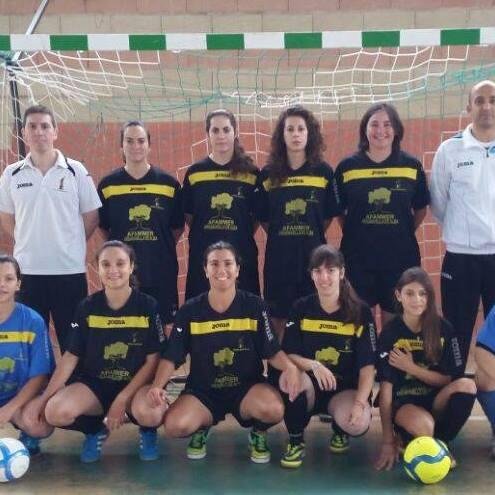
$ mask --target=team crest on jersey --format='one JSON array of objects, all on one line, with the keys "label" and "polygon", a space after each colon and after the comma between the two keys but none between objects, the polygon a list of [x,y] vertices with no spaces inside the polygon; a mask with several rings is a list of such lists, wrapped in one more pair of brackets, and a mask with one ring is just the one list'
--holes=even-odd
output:
[{"label": "team crest on jersey", "polygon": [[392,191],[384,187],[381,187],[368,192],[368,203],[371,207],[371,211],[368,212],[362,221],[363,224],[398,225],[398,220],[394,213],[386,210],[386,205],[389,205],[391,201]]},{"label": "team crest on jersey", "polygon": [[145,204],[140,204],[129,209],[128,217],[130,221],[134,223],[134,226],[129,230],[124,239],[125,242],[140,241],[156,241],[158,238],[153,230],[147,224],[151,218],[152,207]]},{"label": "team crest on jersey", "polygon": [[305,217],[308,207],[308,202],[302,198],[296,198],[285,203],[284,213],[289,219],[279,232],[279,235],[284,236],[313,236],[313,231],[310,226],[302,219]]},{"label": "team crest on jersey", "polygon": [[212,388],[220,389],[238,386],[239,382],[239,378],[234,374],[227,372],[226,369],[234,364],[235,354],[236,354],[235,350],[228,347],[221,349],[213,354],[214,367],[218,369],[219,371],[212,385]]},{"label": "team crest on jersey", "polygon": [[204,227],[205,230],[220,230],[237,231],[238,228],[234,220],[226,213],[232,209],[234,198],[231,194],[224,192],[211,197],[211,201],[210,205],[211,209],[215,211],[215,213]]},{"label": "team crest on jersey", "polygon": [[326,366],[335,366],[338,364],[340,356],[340,352],[333,347],[327,347],[316,351],[315,356],[315,360],[321,363]]}]

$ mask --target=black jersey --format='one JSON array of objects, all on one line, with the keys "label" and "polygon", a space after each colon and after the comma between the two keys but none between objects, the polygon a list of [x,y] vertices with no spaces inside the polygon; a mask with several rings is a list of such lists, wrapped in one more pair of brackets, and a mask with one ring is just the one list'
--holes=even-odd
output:
[{"label": "black jersey", "polygon": [[455,378],[462,376],[464,369],[457,339],[454,335],[452,326],[445,320],[441,319],[441,340],[442,352],[438,363],[432,364],[427,361],[424,354],[422,332],[416,334],[408,328],[401,317],[396,317],[383,328],[378,340],[378,380],[393,383],[393,401],[398,400],[406,402],[408,397],[426,396],[437,389],[423,382],[416,378],[394,367],[389,364],[389,353],[393,348],[397,348],[411,351],[415,363],[420,366]]},{"label": "black jersey", "polygon": [[231,243],[241,256],[242,262],[239,278],[239,288],[259,294],[258,263],[258,252],[254,237],[254,191],[259,170],[254,169],[248,173],[233,174],[231,164],[219,165],[208,157],[190,166],[186,174],[183,185],[184,211],[192,216],[189,235],[189,260],[186,287],[186,300],[209,289],[203,268],[203,255],[207,247],[213,243],[222,240]]},{"label": "black jersey", "polygon": [[415,235],[413,211],[427,207],[430,199],[424,171],[420,161],[405,152],[392,153],[385,161],[378,163],[372,161],[365,152],[359,152],[343,160],[338,166],[335,173],[340,203],[345,215],[341,248],[347,263],[358,262],[368,268],[415,266],[420,265],[420,256],[418,244]]},{"label": "black jersey", "polygon": [[273,332],[267,311],[262,300],[257,296],[239,289],[228,311],[220,314],[213,310],[208,301],[208,292],[187,301],[177,312],[172,332],[167,347],[162,353],[163,358],[173,362],[178,366],[184,362],[186,355],[190,353],[190,373],[186,384],[194,389],[206,391],[210,389],[224,390],[262,381],[263,366],[262,359],[268,359],[275,355],[280,349],[277,339]]},{"label": "black jersey", "polygon": [[99,211],[101,227],[109,232],[109,239],[116,239],[130,244],[136,252],[137,264],[137,276],[142,287],[154,287],[166,284],[170,291],[177,297],[177,280],[178,268],[175,242],[172,230],[184,228],[184,220],[180,190],[180,185],[177,180],[162,170],[152,166],[145,176],[139,179],[132,178],[123,167],[114,171],[102,179],[98,187],[98,191],[103,205]]},{"label": "black jersey", "polygon": [[79,357],[78,372],[93,378],[104,380],[115,383],[123,383],[131,381],[135,374],[144,365],[147,355],[160,352],[161,346],[165,339],[160,319],[157,312],[157,302],[149,296],[133,289],[130,297],[124,306],[116,311],[108,306],[104,291],[97,292],[84,299],[79,305],[68,341],[67,351]]},{"label": "black jersey", "polygon": [[317,293],[297,300],[294,305],[290,316],[287,322],[282,348],[287,354],[296,354],[306,358],[318,361],[331,370],[337,380],[339,388],[357,388],[360,368],[370,365],[375,365],[376,359],[376,333],[374,321],[369,307],[363,304],[359,324],[345,323],[341,309],[330,314],[322,310]]},{"label": "black jersey", "polygon": [[313,166],[307,163],[296,170],[291,170],[286,180],[275,186],[269,178],[269,166],[265,167],[261,172],[257,189],[257,215],[260,222],[268,223],[268,232],[264,265],[265,297],[269,300],[276,298],[276,294],[288,286],[296,286],[302,288],[301,296],[313,292],[313,286],[308,271],[309,256],[314,248],[325,243],[325,224],[340,212],[336,199],[333,172],[328,164],[324,163]]}]

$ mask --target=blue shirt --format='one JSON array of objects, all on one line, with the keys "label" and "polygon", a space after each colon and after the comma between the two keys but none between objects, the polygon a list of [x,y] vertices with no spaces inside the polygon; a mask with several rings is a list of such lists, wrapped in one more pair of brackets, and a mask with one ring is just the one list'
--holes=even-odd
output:
[{"label": "blue shirt", "polygon": [[23,386],[33,377],[50,374],[54,368],[54,357],[47,329],[41,316],[30,308],[20,303],[16,303],[14,310],[6,321],[0,323],[0,404],[4,404],[14,397]]}]

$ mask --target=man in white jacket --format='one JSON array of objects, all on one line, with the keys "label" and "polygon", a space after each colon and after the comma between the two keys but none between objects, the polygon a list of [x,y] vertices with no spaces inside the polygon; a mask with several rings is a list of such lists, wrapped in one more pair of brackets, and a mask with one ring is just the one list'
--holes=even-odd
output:
[{"label": "man in white jacket", "polygon": [[467,109],[472,121],[464,131],[441,144],[434,158],[431,180],[431,207],[434,215],[442,226],[446,252],[443,262],[441,278],[442,307],[444,315],[453,325],[458,336],[464,363],[467,359],[472,334],[481,296],[485,317],[495,303],[495,83],[486,79],[474,85],[469,94]]},{"label": "man in white jacket", "polygon": [[66,157],[62,152],[54,147],[59,132],[52,110],[44,106],[36,105],[26,109],[23,121],[22,135],[31,152],[24,159],[8,166],[0,177],[0,223],[3,229],[14,241],[14,255],[21,267],[23,278],[21,288],[20,300],[41,314],[48,326],[52,316],[61,351],[65,350],[65,341],[77,304],[87,295],[86,264],[86,239],[90,237],[98,222],[98,209],[101,205],[95,186],[85,167],[79,162]]}]

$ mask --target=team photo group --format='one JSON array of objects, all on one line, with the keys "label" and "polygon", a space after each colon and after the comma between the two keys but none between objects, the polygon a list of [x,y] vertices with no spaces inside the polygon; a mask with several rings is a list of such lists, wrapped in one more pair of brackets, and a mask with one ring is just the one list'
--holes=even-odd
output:
[{"label": "team photo group", "polygon": [[[441,441],[455,466],[451,444],[468,419],[477,398],[493,430],[491,456],[495,458],[495,184],[495,83],[486,79],[471,86],[466,103],[470,125],[438,147],[428,181],[421,162],[401,147],[405,130],[397,110],[389,103],[375,103],[365,111],[355,132],[356,151],[331,167],[324,159],[325,144],[319,120],[305,106],[292,106],[282,111],[274,127],[266,163],[256,164],[243,148],[234,114],[225,108],[211,111],[204,119],[209,155],[189,166],[182,182],[148,161],[154,137],[140,120],[127,121],[120,130],[122,163],[96,185],[84,165],[56,149],[58,129],[52,109],[38,104],[25,109],[21,133],[30,153],[5,169],[0,178],[0,221],[3,237],[13,243],[13,254],[0,254],[0,428],[11,423],[31,455],[50,450],[50,436],[56,427],[84,433],[80,457],[85,464],[100,460],[106,439],[129,421],[139,428],[139,458],[146,462],[160,458],[157,438],[190,438],[186,452],[189,459],[205,458],[210,431],[230,413],[248,432],[249,459],[258,464],[271,462],[266,431],[282,421],[287,433],[286,450],[277,462],[284,468],[300,468],[306,455],[305,430],[314,415],[332,418],[328,446],[333,453],[346,453],[354,438],[367,434],[375,407],[379,409],[382,442],[374,460],[376,470],[391,470],[411,440],[425,435]],[[441,227],[446,250],[441,270],[441,301],[436,301],[433,282],[422,266],[416,234],[429,209]],[[98,228],[101,235],[95,261],[101,289],[89,295],[86,273],[86,242]],[[187,229],[188,253],[184,303],[179,307],[177,243]],[[183,392],[172,402],[166,386],[185,362],[188,372]],[[340,247],[329,244],[326,236],[333,221],[342,228]],[[261,273],[255,236],[259,228],[265,231]],[[469,353],[481,300],[485,320]],[[52,322],[61,356],[55,360],[48,328]],[[476,369],[475,375],[465,373],[469,355]]]}]

